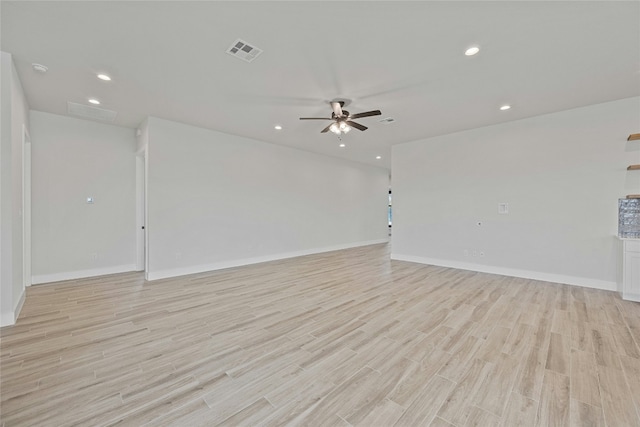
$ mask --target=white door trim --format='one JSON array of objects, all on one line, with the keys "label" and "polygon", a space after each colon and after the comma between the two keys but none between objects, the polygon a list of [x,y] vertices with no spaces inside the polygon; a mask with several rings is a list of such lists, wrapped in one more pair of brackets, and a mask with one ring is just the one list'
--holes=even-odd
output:
[{"label": "white door trim", "polygon": [[27,128],[24,123],[22,126],[22,158],[23,162],[22,169],[23,174],[22,181],[22,209],[23,251],[23,286],[27,287],[32,285],[32,268],[31,221],[31,139]]},{"label": "white door trim", "polygon": [[136,271],[146,271],[146,264],[145,260],[146,256],[146,230],[142,227],[145,227],[145,210],[146,205],[145,188],[145,176],[146,174],[145,155],[143,151],[141,155],[137,155],[136,158],[136,244],[137,248],[136,257]]}]

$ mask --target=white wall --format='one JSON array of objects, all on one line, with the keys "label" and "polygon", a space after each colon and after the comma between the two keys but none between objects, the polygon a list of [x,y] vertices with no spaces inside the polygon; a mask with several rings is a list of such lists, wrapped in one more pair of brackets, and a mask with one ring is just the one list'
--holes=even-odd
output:
[{"label": "white wall", "polygon": [[[41,112],[31,111],[32,167],[32,190],[33,284],[135,270],[136,254],[135,156],[136,142],[134,130],[125,128]],[[94,197],[94,204],[87,204],[86,197]]]},{"label": "white wall", "polygon": [[148,118],[148,168],[147,173],[149,278],[153,279],[365,244],[387,241],[386,211],[388,187],[388,170],[373,167],[155,118]]},{"label": "white wall", "polygon": [[[636,97],[398,145],[393,146],[392,179],[394,217],[391,258],[615,290],[617,246],[617,200],[627,194],[640,192],[640,173],[625,170],[628,165],[640,163],[639,144],[625,141],[628,135],[640,131],[640,98]],[[509,203],[510,214],[500,216],[496,210],[500,202]]]},{"label": "white wall", "polygon": [[23,256],[22,192],[23,180],[22,170],[23,156],[23,127],[29,130],[28,106],[25,95],[10,54],[1,51],[0,79],[1,83],[1,118],[0,165],[0,269],[0,325],[13,324],[19,313],[24,297]]}]

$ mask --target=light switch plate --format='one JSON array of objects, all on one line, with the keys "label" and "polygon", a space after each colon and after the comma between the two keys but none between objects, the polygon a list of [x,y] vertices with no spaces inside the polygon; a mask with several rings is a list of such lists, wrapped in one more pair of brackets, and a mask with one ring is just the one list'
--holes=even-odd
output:
[{"label": "light switch plate", "polygon": [[499,203],[498,206],[498,213],[501,214],[508,214],[509,212],[509,207],[508,203]]}]

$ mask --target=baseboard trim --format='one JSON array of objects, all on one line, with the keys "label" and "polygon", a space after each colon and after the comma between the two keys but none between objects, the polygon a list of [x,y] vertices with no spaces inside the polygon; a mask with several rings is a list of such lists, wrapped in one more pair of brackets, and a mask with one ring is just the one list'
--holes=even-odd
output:
[{"label": "baseboard trim", "polygon": [[14,308],[13,312],[13,316],[14,324],[18,318],[24,304],[26,295],[26,291],[24,287],[23,287],[21,295]]},{"label": "baseboard trim", "polygon": [[32,276],[32,284],[35,285],[77,279],[113,274],[136,271],[136,264],[129,264],[127,265],[123,265],[93,269],[75,271],[41,275],[36,275]]},{"label": "baseboard trim", "polygon": [[150,281],[206,272],[266,262],[279,260],[346,249],[377,244],[388,243],[389,238],[381,239],[344,244],[291,252],[248,258],[226,261],[222,262],[170,269],[161,270],[147,273],[146,279]]},{"label": "baseboard trim", "polygon": [[12,312],[5,312],[7,313],[2,313],[0,316],[0,327],[10,326],[14,324],[15,324],[14,313]]},{"label": "baseboard trim", "polygon": [[636,293],[632,293],[626,292],[628,293],[623,292],[622,294],[622,298],[625,300],[637,302],[640,302],[640,294]]},{"label": "baseboard trim", "polygon": [[617,286],[616,282],[610,282],[602,280],[534,271],[493,266],[455,261],[391,253],[391,259],[458,269],[507,276],[536,280],[548,282],[578,286],[610,291],[617,291]]},{"label": "baseboard trim", "polygon": [[2,313],[0,317],[0,327],[10,326],[15,324],[24,303],[25,299],[25,295],[26,293],[23,287],[21,295],[19,299],[15,305],[12,311],[6,313]]}]

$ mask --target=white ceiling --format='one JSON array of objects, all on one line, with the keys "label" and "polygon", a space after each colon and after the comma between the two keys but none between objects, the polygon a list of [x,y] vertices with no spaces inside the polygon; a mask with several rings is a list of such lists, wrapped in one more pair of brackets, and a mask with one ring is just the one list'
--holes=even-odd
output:
[{"label": "white ceiling", "polygon": [[[289,2],[177,2],[155,1],[129,2],[13,2],[1,1],[1,49],[13,54],[31,109],[66,115],[66,101],[86,104],[88,97],[97,97],[105,108],[119,112],[114,124],[134,128],[149,115],[389,168],[392,144],[623,98],[640,95],[640,2],[592,1],[546,2],[423,1]],[[380,108],[382,116],[357,120],[370,128],[364,132],[354,130],[342,138],[348,147],[339,149],[336,135],[318,133],[328,122],[297,120],[302,116],[330,117],[329,99],[342,98],[353,100],[346,109],[353,113]],[[253,63],[246,63],[224,52],[239,37],[265,51]],[[33,62],[48,65],[49,73],[42,75],[30,69]],[[467,58],[463,51],[473,44],[481,47],[479,55]],[[114,81],[106,83],[95,78],[96,72],[108,72]],[[392,125],[377,122],[386,116],[397,119]],[[507,103],[514,107],[507,112],[499,111],[498,106]],[[273,130],[276,123],[284,126],[282,131]]]}]

